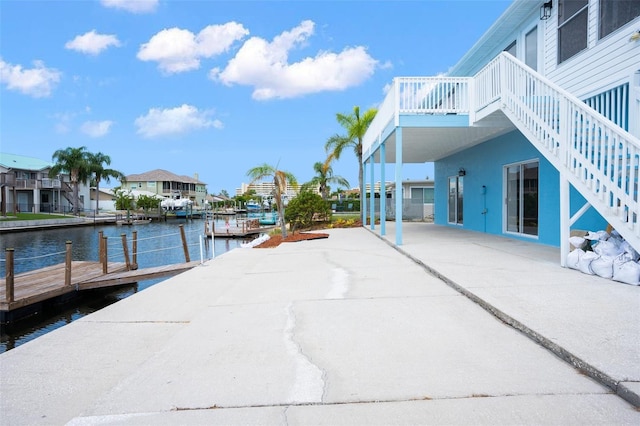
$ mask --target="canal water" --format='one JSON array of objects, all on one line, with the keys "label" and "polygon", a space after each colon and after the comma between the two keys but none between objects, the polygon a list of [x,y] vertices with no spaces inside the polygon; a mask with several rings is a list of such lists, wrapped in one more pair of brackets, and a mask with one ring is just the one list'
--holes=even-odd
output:
[{"label": "canal water", "polygon": [[[155,222],[130,226],[105,225],[101,226],[84,226],[10,233],[3,234],[0,239],[0,276],[5,277],[5,248],[14,248],[14,273],[17,274],[65,262],[66,241],[72,242],[72,260],[99,261],[99,242],[100,230],[107,238],[107,249],[109,262],[125,262],[122,235],[125,235],[130,259],[134,230],[137,234],[137,264],[142,268],[185,262],[185,258],[180,227],[182,225],[191,261],[207,260],[241,246],[247,240],[222,238],[203,238],[205,221],[201,219],[188,220],[177,219],[164,222]],[[115,289],[90,291],[72,303],[54,307],[48,307],[38,315],[7,325],[0,325],[0,353],[7,351],[151,286],[165,279],[142,281],[134,285],[123,286]],[[216,221],[216,226],[224,227],[224,221]]]}]

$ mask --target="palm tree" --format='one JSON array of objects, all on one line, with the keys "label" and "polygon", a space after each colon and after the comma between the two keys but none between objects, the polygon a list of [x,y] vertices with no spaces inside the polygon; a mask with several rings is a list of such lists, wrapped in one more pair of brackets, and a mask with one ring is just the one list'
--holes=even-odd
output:
[{"label": "palm tree", "polygon": [[371,108],[365,112],[361,117],[360,114],[360,108],[356,105],[353,110],[353,114],[348,114],[337,113],[336,118],[339,124],[346,130],[347,134],[342,136],[337,134],[329,138],[325,145],[325,149],[332,154],[335,159],[339,159],[342,152],[346,147],[352,147],[357,158],[359,169],[359,186],[361,200],[364,196],[363,174],[362,153],[362,140],[369,126],[377,113],[377,109]]},{"label": "palm tree", "polygon": [[278,210],[278,214],[280,221],[283,239],[287,237],[286,225],[284,217],[284,210],[283,195],[286,193],[287,185],[295,185],[297,182],[295,176],[289,172],[280,170],[276,167],[264,163],[251,169],[247,172],[247,176],[252,179],[250,184],[252,184],[259,180],[266,178],[273,178],[276,205]]},{"label": "palm tree", "polygon": [[334,157],[331,153],[324,162],[316,162],[313,167],[316,174],[304,187],[319,186],[319,193],[325,201],[329,196],[329,184],[334,183],[341,186],[349,187],[349,182],[343,177],[334,175],[331,163]]},{"label": "palm tree", "polygon": [[87,158],[88,153],[85,146],[77,148],[69,147],[63,150],[56,150],[53,154],[52,158],[55,162],[49,172],[49,176],[53,178],[62,173],[69,174],[73,192],[73,214],[78,216],[79,197],[78,195],[80,182],[86,183],[90,176],[90,173]]},{"label": "palm tree", "polygon": [[119,179],[123,184],[125,180],[125,175],[119,171],[104,167],[105,165],[109,166],[111,164],[111,160],[109,156],[99,152],[97,153],[87,153],[87,160],[90,174],[94,177],[92,179],[96,188],[96,201],[95,214],[97,217],[99,210],[99,201],[100,195],[99,190],[100,182],[103,180],[108,183],[111,178]]}]

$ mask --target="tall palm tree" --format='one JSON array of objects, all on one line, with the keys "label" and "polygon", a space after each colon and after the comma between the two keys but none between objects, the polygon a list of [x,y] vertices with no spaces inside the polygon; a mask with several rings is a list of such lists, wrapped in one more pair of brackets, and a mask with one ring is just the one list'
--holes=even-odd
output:
[{"label": "tall palm tree", "polygon": [[105,164],[107,166],[111,165],[111,160],[109,156],[99,152],[97,153],[87,153],[87,158],[89,171],[96,188],[96,199],[95,214],[97,217],[99,210],[99,197],[100,199],[99,187],[101,181],[110,182],[111,178],[119,179],[123,185],[125,182],[125,175],[119,171],[109,168],[105,168]]},{"label": "tall palm tree", "polygon": [[346,135],[335,135],[329,138],[325,144],[325,149],[338,160],[343,150],[348,147],[352,147],[357,158],[359,169],[359,186],[361,199],[364,199],[363,171],[362,156],[362,140],[369,126],[377,113],[377,109],[373,108],[368,109],[361,117],[359,107],[355,106],[352,114],[347,114],[337,113],[336,118],[338,122],[346,131]]},{"label": "tall palm tree", "polygon": [[53,153],[52,158],[55,163],[49,171],[49,177],[55,177],[62,173],[69,174],[73,192],[73,214],[78,216],[79,198],[79,182],[86,183],[90,176],[90,173],[87,158],[88,153],[85,146],[77,148],[69,147],[63,150],[57,150]]},{"label": "tall palm tree", "polygon": [[349,183],[343,176],[334,176],[331,163],[334,157],[331,153],[324,162],[317,162],[312,166],[316,174],[305,186],[319,186],[319,191],[323,199],[326,200],[329,195],[329,184],[334,183],[341,186],[349,187]]},{"label": "tall palm tree", "polygon": [[247,172],[247,176],[252,179],[250,184],[266,178],[273,178],[275,202],[278,210],[283,238],[287,237],[286,225],[284,217],[284,209],[283,196],[286,192],[287,185],[295,185],[297,182],[295,176],[289,172],[284,171],[265,163],[263,164],[252,168]]}]

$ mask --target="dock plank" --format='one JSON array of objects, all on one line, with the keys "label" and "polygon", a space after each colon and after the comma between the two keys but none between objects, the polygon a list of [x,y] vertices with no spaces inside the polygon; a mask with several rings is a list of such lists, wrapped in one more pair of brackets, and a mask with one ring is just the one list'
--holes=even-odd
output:
[{"label": "dock plank", "polygon": [[77,291],[117,286],[145,280],[166,277],[180,273],[197,266],[199,262],[192,262],[131,270],[127,271],[124,263],[110,262],[107,266],[108,273],[104,275],[101,262],[81,261],[72,261],[71,280],[70,285],[65,285],[65,264],[52,265],[37,270],[21,273],[14,276],[14,301],[8,302],[6,298],[6,278],[0,279],[0,311],[7,312]]}]

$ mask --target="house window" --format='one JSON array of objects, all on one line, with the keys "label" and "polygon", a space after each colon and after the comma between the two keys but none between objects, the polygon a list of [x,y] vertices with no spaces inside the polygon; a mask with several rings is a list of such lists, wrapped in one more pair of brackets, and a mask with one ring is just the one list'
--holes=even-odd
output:
[{"label": "house window", "polygon": [[530,32],[525,35],[525,63],[534,70],[537,70],[538,56],[538,38],[537,27],[534,27]]},{"label": "house window", "polygon": [[418,187],[411,187],[411,204],[433,204],[434,194],[434,188]]},{"label": "house window", "polygon": [[538,189],[539,163],[537,160],[529,162],[510,165],[505,167],[506,205],[506,232],[537,236],[538,234],[538,199],[539,193]]},{"label": "house window", "polygon": [[599,37],[600,39],[608,35],[640,15],[640,1],[636,0],[631,0],[627,1],[623,0],[600,0],[599,23]]},{"label": "house window", "polygon": [[588,0],[559,0],[558,27],[558,63],[562,63],[587,47],[588,17]]},{"label": "house window", "polygon": [[449,177],[448,213],[448,222],[455,224],[463,224],[463,181],[464,177],[460,176]]}]

